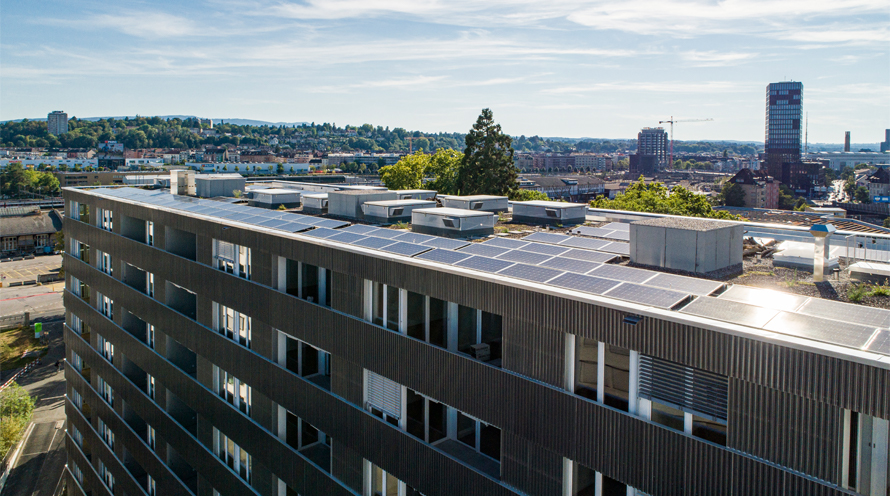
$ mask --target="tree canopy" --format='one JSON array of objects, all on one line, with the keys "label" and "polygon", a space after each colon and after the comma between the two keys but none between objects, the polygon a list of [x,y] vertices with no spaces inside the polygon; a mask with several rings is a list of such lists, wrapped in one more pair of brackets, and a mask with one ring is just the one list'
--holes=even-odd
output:
[{"label": "tree canopy", "polygon": [[647,185],[641,176],[639,182],[633,184],[623,193],[619,194],[612,200],[600,196],[590,202],[592,208],[597,208],[632,211],[658,213],[674,215],[734,220],[738,217],[724,211],[715,211],[705,196],[694,193],[678,185],[669,190],[661,182],[652,182]]},{"label": "tree canopy", "polygon": [[379,170],[380,178],[384,185],[391,190],[420,189],[426,171],[429,167],[430,161],[429,157],[420,150],[413,154],[402,157],[396,164],[383,167]]},{"label": "tree canopy", "polygon": [[[427,188],[435,190],[442,194],[458,194],[456,178],[462,162],[463,154],[452,149],[440,149],[432,154],[427,154],[420,150],[413,154],[404,156],[396,164],[383,167],[379,171],[382,182],[390,189],[394,190]],[[426,179],[430,179],[426,184],[422,183]]]},{"label": "tree canopy", "polygon": [[514,163],[514,153],[511,137],[503,133],[500,124],[494,124],[492,111],[486,107],[482,112],[465,139],[466,146],[462,163],[457,175],[457,184],[461,194],[466,195],[484,194],[493,195],[505,195],[517,187],[518,170]]},{"label": "tree canopy", "polygon": [[20,163],[12,162],[6,168],[0,175],[0,193],[9,197],[15,197],[26,196],[30,194],[52,194],[60,191],[60,184],[58,180],[52,173],[23,168]]},{"label": "tree canopy", "polygon": [[550,201],[550,198],[544,193],[540,191],[521,189],[515,189],[508,194],[509,200],[514,201]]},{"label": "tree canopy", "polygon": [[745,193],[741,185],[730,181],[727,181],[722,188],[718,200],[722,205],[734,207],[745,207]]}]

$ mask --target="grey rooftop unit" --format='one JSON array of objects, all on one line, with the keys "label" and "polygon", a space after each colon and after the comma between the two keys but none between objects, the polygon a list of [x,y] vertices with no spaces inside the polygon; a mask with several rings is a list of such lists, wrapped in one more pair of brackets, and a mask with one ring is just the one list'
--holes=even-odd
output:
[{"label": "grey rooftop unit", "polygon": [[433,190],[428,190],[416,189],[414,190],[397,190],[396,192],[398,195],[400,200],[423,200],[434,201],[437,196],[437,191]]},{"label": "grey rooftop unit", "polygon": [[444,207],[448,208],[483,211],[498,213],[508,211],[508,197],[504,196],[476,195],[470,196],[444,196],[440,197]]},{"label": "grey rooftop unit", "polygon": [[412,213],[412,230],[416,232],[454,238],[489,235],[494,234],[494,226],[497,220],[496,215],[490,212],[450,208],[433,208],[415,209]]},{"label": "grey rooftop unit", "polygon": [[559,224],[564,225],[579,224],[586,221],[587,204],[549,201],[526,201],[524,202],[513,202],[513,222],[543,225],[552,225]]},{"label": "grey rooftop unit", "polygon": [[739,224],[687,217],[664,217],[633,222],[630,227],[630,258],[632,262],[645,265],[696,273],[708,274],[730,268],[736,272],[742,271],[742,249],[743,227]]},{"label": "grey rooftop unit", "polygon": [[239,174],[203,174],[195,176],[196,195],[203,198],[224,197],[233,197],[236,190],[243,192],[246,190],[246,179]]},{"label": "grey rooftop unit", "polygon": [[414,209],[436,208],[436,201],[405,199],[397,200],[375,201],[366,202],[362,205],[365,221],[389,224],[399,222],[410,222],[412,219],[412,213]]},{"label": "grey rooftop unit", "polygon": [[306,193],[302,195],[303,212],[311,214],[323,214],[328,212],[328,193]]},{"label": "grey rooftop unit", "polygon": [[288,208],[292,208],[300,206],[301,202],[301,192],[294,190],[271,188],[267,189],[255,190],[251,192],[251,200],[248,205],[266,208],[278,208],[281,204]]},{"label": "grey rooftop unit", "polygon": [[362,209],[362,204],[371,201],[376,201],[397,200],[398,198],[396,191],[380,190],[345,190],[328,192],[328,214],[353,219],[364,219],[364,213]]}]

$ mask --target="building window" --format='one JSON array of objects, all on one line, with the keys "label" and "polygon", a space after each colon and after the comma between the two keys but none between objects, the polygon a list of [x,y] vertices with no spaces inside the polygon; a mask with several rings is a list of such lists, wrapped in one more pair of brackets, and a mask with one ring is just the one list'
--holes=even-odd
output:
[{"label": "building window", "polygon": [[146,385],[146,392],[149,397],[154,400],[155,396],[156,387],[155,378],[150,374],[146,374],[147,378]]},{"label": "building window", "polygon": [[98,429],[100,436],[109,448],[113,450],[114,448],[114,434],[101,418],[98,421]]},{"label": "building window", "polygon": [[564,476],[563,481],[565,486],[563,494],[574,496],[647,496],[643,492],[609,477],[588,467],[568,459],[564,458],[563,465]]},{"label": "building window", "polygon": [[79,447],[83,448],[83,435],[76,426],[70,424],[71,437]]},{"label": "building window", "polygon": [[146,221],[146,241],[149,246],[154,246],[154,222],[150,221]]},{"label": "building window", "polygon": [[890,420],[880,418],[845,409],[843,413],[842,427],[843,439],[840,470],[841,476],[841,486],[861,494],[872,496],[890,494]]},{"label": "building window", "polygon": [[299,452],[305,457],[330,474],[331,464],[331,437],[285,409],[286,419],[286,428],[285,437],[287,444]]},{"label": "building window", "polygon": [[74,405],[79,409],[77,410],[83,410],[83,404],[82,395],[77,390],[72,388],[71,393],[71,400]]},{"label": "building window", "polygon": [[111,406],[113,406],[113,400],[114,398],[113,391],[110,385],[108,384],[97,374],[96,376],[97,382],[97,387],[102,398]]},{"label": "building window", "polygon": [[69,461],[69,468],[71,471],[72,475],[79,484],[83,485],[83,473],[80,467],[73,461]]},{"label": "building window", "polygon": [[155,291],[155,285],[154,274],[150,272],[146,272],[146,292],[149,297],[154,297]]},{"label": "building window", "polygon": [[104,461],[99,460],[99,473],[100,477],[109,490],[113,493],[114,491],[115,478],[103,462]]},{"label": "building window", "polygon": [[326,306],[331,306],[332,286],[332,271],[313,265],[284,258],[279,258],[279,289],[299,298]]},{"label": "building window", "polygon": [[114,345],[108,341],[103,337],[97,333],[97,347],[100,352],[108,361],[113,363],[114,351]]},{"label": "building window", "polygon": [[155,449],[156,445],[156,436],[155,429],[151,426],[147,424],[146,433],[146,442],[150,448]]},{"label": "building window", "polygon": [[81,222],[89,223],[90,221],[89,217],[90,217],[89,204],[74,203],[77,207],[77,216]]},{"label": "building window", "polygon": [[155,326],[151,324],[147,324],[147,343],[150,348],[154,349],[155,341]]},{"label": "building window", "polygon": [[72,293],[81,298],[88,303],[90,302],[90,287],[75,277],[71,276],[70,280],[70,284],[69,288]]},{"label": "building window", "polygon": [[99,307],[100,312],[105,316],[111,320],[113,320],[113,300],[108,297],[101,294],[102,293],[97,293],[97,300]]},{"label": "building window", "polygon": [[70,244],[71,250],[69,253],[73,256],[88,264],[90,263],[89,251],[90,249],[89,245],[87,245],[75,239],[72,239]]},{"label": "building window", "polygon": [[247,415],[250,416],[251,398],[251,388],[243,382],[217,366],[214,366],[215,372],[215,388],[220,396],[228,402]]},{"label": "building window", "polygon": [[214,302],[216,309],[214,316],[217,322],[215,326],[220,333],[250,349],[251,335],[251,317],[245,315],[221,304]]},{"label": "building window", "polygon": [[[331,390],[331,354],[299,340],[291,338],[283,333],[279,333],[279,346],[284,355],[280,355],[280,365],[299,376],[327,390]],[[282,357],[285,362],[281,363]]]},{"label": "building window", "polygon": [[568,334],[566,338],[566,373],[565,388],[577,395],[632,414],[637,414],[639,407],[638,389],[639,353],[635,351],[587,338]]},{"label": "building window", "polygon": [[371,462],[367,460],[363,460],[363,481],[362,496],[420,496],[419,492],[399,480]]},{"label": "building window", "polygon": [[149,496],[157,496],[157,493],[156,482],[149,474],[147,477],[146,489]]},{"label": "building window", "polygon": [[401,427],[400,420],[402,417],[402,386],[395,382],[385,377],[370,371],[365,370],[364,385],[364,405],[365,409],[374,415],[393,425]]},{"label": "building window", "polygon": [[219,269],[249,280],[251,273],[251,249],[247,247],[238,245],[224,241],[214,239],[214,265]]},{"label": "building window", "polygon": [[71,364],[73,368],[79,372],[81,372],[83,368],[83,363],[82,359],[76,352],[72,351],[72,357]]},{"label": "building window", "polygon": [[216,442],[216,446],[217,456],[233,470],[244,480],[250,484],[251,479],[252,465],[251,457],[246,451],[240,448],[237,444],[214,427],[213,432]]},{"label": "building window", "polygon": [[98,213],[99,227],[105,230],[109,231],[113,231],[113,212],[107,209],[99,208]]},{"label": "building window", "polygon": [[97,261],[98,269],[103,272],[109,275],[113,275],[113,267],[110,254],[97,250]]}]

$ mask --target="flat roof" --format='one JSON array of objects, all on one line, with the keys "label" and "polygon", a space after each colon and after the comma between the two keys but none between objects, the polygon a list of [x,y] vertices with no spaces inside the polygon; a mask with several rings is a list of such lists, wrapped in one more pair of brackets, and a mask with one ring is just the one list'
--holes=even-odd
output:
[{"label": "flat roof", "polygon": [[267,189],[251,190],[256,194],[268,194],[275,195],[296,194],[300,194],[301,192],[300,190],[296,190],[275,188],[269,188]]},{"label": "flat roof", "polygon": [[349,189],[345,190],[333,191],[329,192],[329,194],[341,195],[349,195],[353,196],[366,195],[393,194],[397,192],[388,190],[380,189],[366,189]]},{"label": "flat roof", "polygon": [[430,200],[414,199],[403,199],[399,200],[387,200],[373,201],[363,202],[367,205],[384,206],[399,206],[422,205],[435,205],[435,202]]},{"label": "flat roof", "polygon": [[[607,263],[615,255],[601,252],[601,240],[546,232],[537,232],[519,239],[492,238],[481,244],[411,232],[350,223],[326,218],[216,202],[129,187],[115,188],[67,187],[63,189],[167,210],[217,223],[230,224],[344,250],[360,252],[382,257],[396,257],[404,263],[425,266],[494,282],[585,301],[605,307],[769,342],[780,342],[788,346],[890,369],[890,310],[794,294]],[[414,211],[439,215],[466,216],[495,215],[487,212],[447,208],[433,208]]]},{"label": "flat roof", "polygon": [[438,208],[433,208],[415,209],[413,212],[436,215],[459,217],[463,217],[486,216],[488,217],[496,215],[494,213],[485,211],[461,209],[445,207]]},{"label": "flat roof", "polygon": [[457,200],[474,201],[497,200],[506,200],[509,198],[506,196],[482,195],[470,195],[466,196],[450,195],[445,195],[440,198]]},{"label": "flat roof", "polygon": [[538,206],[548,208],[559,208],[582,207],[587,207],[587,204],[583,203],[572,203],[553,201],[522,201],[520,202],[514,202],[514,205],[523,205]]},{"label": "flat roof", "polygon": [[662,227],[676,229],[698,231],[707,231],[723,229],[734,227],[725,223],[701,218],[689,217],[664,217],[637,221],[630,223],[633,225],[658,227]]}]

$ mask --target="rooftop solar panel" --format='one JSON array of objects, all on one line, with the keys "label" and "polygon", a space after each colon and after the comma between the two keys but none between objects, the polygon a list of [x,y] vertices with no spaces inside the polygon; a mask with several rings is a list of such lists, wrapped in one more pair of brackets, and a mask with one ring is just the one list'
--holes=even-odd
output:
[{"label": "rooftop solar panel", "polygon": [[801,305],[807,301],[808,297],[777,291],[750,287],[736,284],[729,288],[719,296],[720,299],[737,301],[763,307],[792,312],[797,310]]},{"label": "rooftop solar panel", "polygon": [[382,238],[392,239],[396,237],[406,233],[407,231],[382,228],[375,231],[367,234],[371,236]]},{"label": "rooftop solar panel", "polygon": [[567,273],[549,281],[548,284],[579,291],[595,294],[601,294],[617,286],[621,282],[586,275],[571,273]]},{"label": "rooftop solar panel", "polygon": [[603,237],[610,239],[624,241],[629,241],[629,231],[614,231]]},{"label": "rooftop solar panel", "polygon": [[544,267],[548,267],[565,271],[583,274],[599,267],[602,264],[580,260],[557,257],[555,257],[538,264]]},{"label": "rooftop solar panel", "polygon": [[616,222],[612,222],[600,227],[606,229],[629,231],[630,229],[630,224],[628,223]]},{"label": "rooftop solar panel", "polygon": [[328,238],[329,239],[335,241],[352,244],[357,241],[368,238],[367,237],[359,234],[348,232],[339,232],[339,233]]},{"label": "rooftop solar panel", "polygon": [[629,256],[629,243],[616,241],[609,244],[599,249],[609,253],[613,253],[624,256]]},{"label": "rooftop solar panel", "polygon": [[607,264],[601,264],[591,275],[627,282],[638,283],[643,283],[654,276],[655,272],[642,269],[639,269],[617,265]]},{"label": "rooftop solar panel", "polygon": [[255,224],[264,227],[276,228],[279,226],[283,226],[289,224],[289,222],[278,219],[270,219],[262,221]]},{"label": "rooftop solar panel", "polygon": [[462,248],[461,251],[465,253],[489,257],[495,257],[511,250],[508,249],[496,247],[478,243],[474,243],[469,246]]},{"label": "rooftop solar panel", "polygon": [[690,297],[689,294],[625,282],[607,292],[605,295],[611,297],[664,309],[670,309],[676,306]]},{"label": "rooftop solar panel", "polygon": [[562,258],[571,258],[571,259],[588,261],[601,263],[605,263],[616,259],[617,255],[600,252],[581,249],[571,249],[559,255]]},{"label": "rooftop solar panel", "polygon": [[349,225],[349,222],[342,221],[330,219],[325,219],[320,222],[317,222],[311,225],[318,227],[322,227],[334,229],[340,227]]},{"label": "rooftop solar panel", "polygon": [[614,230],[610,229],[590,227],[586,226],[580,226],[570,231],[571,233],[587,236],[599,237],[603,237],[614,232]]},{"label": "rooftop solar panel", "polygon": [[373,237],[370,236],[364,239],[351,243],[356,246],[360,246],[368,248],[379,249],[385,246],[395,243],[395,241],[383,238]]},{"label": "rooftop solar panel", "polygon": [[664,273],[659,273],[645,283],[648,285],[658,287],[700,295],[708,295],[723,287],[724,283],[717,281],[713,281]]},{"label": "rooftop solar panel", "polygon": [[499,259],[535,265],[553,257],[547,255],[530,252],[519,250],[511,250],[494,257]]},{"label": "rooftop solar panel", "polygon": [[513,239],[497,237],[492,239],[491,239],[484,242],[485,245],[493,246],[510,249],[518,249],[529,244],[528,242]]},{"label": "rooftop solar panel", "polygon": [[433,239],[425,241],[421,243],[422,245],[451,250],[455,250],[466,246],[470,244],[469,242],[454,239],[434,237]]},{"label": "rooftop solar panel", "polygon": [[864,348],[872,337],[876,329],[872,326],[864,326],[819,318],[791,312],[781,312],[762,328],[778,333],[786,334],[833,344],[860,349]]},{"label": "rooftop solar panel", "polygon": [[541,232],[537,232],[522,238],[525,241],[531,241],[547,243],[554,244],[558,244],[566,240],[568,236],[560,234],[549,233]]},{"label": "rooftop solar panel", "polygon": [[406,242],[420,244],[427,240],[437,239],[433,236],[411,232],[408,232],[394,238],[395,240]]},{"label": "rooftop solar panel", "polygon": [[734,323],[756,328],[761,328],[777,315],[778,311],[770,309],[733,301],[704,296],[700,296],[679,311],[683,313]]},{"label": "rooftop solar panel", "polygon": [[593,250],[598,250],[609,244],[609,242],[595,239],[573,236],[574,237],[569,237],[559,244],[562,246],[568,246]]},{"label": "rooftop solar panel", "polygon": [[301,234],[309,236],[320,238],[327,238],[340,233],[337,231],[332,229],[324,228],[317,228],[305,232]]},{"label": "rooftop solar panel", "polygon": [[343,228],[342,231],[355,233],[358,234],[367,235],[372,232],[379,230],[381,228],[369,226],[365,225],[355,224],[348,227]]},{"label": "rooftop solar panel", "polygon": [[397,242],[381,248],[381,250],[407,256],[413,256],[431,250],[432,248],[413,243],[401,242]]},{"label": "rooftop solar panel", "polygon": [[851,307],[848,303],[818,298],[811,298],[802,305],[797,311],[803,314],[843,321],[864,325],[874,326],[884,328],[890,328],[890,311],[883,309],[863,306]]},{"label": "rooftop solar panel", "polygon": [[556,256],[570,251],[570,248],[566,247],[560,247],[555,245],[539,243],[529,243],[529,244],[518,249],[520,250]]},{"label": "rooftop solar panel", "polygon": [[506,261],[480,256],[473,256],[471,257],[456,263],[454,265],[467,268],[493,273],[497,272],[513,264],[513,262]]},{"label": "rooftop solar panel", "polygon": [[880,330],[877,335],[873,337],[871,342],[866,349],[869,351],[879,353],[886,355],[890,355],[890,331],[886,330]]},{"label": "rooftop solar panel", "polygon": [[502,275],[542,283],[561,275],[563,272],[538,266],[517,263],[498,272],[498,275]]},{"label": "rooftop solar panel", "polygon": [[438,262],[448,264],[453,264],[472,256],[472,255],[445,249],[434,249],[416,256],[416,258]]}]

